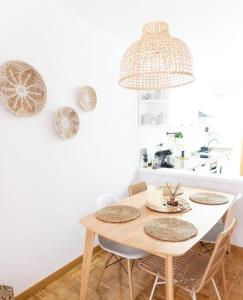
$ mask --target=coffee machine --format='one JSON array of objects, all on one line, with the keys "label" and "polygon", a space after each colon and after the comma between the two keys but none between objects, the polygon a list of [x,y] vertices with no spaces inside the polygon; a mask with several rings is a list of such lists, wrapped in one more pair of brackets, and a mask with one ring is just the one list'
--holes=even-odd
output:
[{"label": "coffee machine", "polygon": [[164,168],[173,168],[174,166],[172,162],[172,151],[169,149],[165,150],[161,150],[156,152],[155,154],[155,158],[158,162],[159,167]]}]

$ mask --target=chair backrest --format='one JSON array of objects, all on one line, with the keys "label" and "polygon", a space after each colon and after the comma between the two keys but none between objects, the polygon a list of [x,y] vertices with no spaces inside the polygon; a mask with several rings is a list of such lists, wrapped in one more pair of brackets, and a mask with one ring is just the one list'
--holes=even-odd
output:
[{"label": "chair backrest", "polygon": [[215,246],[207,267],[203,276],[202,279],[201,283],[198,289],[198,291],[203,288],[204,285],[215,275],[223,261],[226,254],[227,249],[229,248],[231,237],[233,233],[233,231],[236,225],[236,221],[237,220],[233,219],[231,224],[222,232],[218,235]]},{"label": "chair backrest", "polygon": [[147,190],[147,186],[145,182],[140,182],[129,186],[128,193],[129,191],[129,196],[131,196],[137,194],[146,190]]},{"label": "chair backrest", "polygon": [[232,221],[235,217],[236,207],[239,200],[242,196],[240,193],[238,194],[234,197],[234,199],[231,204],[226,214],[225,223],[225,228],[228,228],[232,222]]},{"label": "chair backrest", "polygon": [[96,201],[97,205],[98,210],[99,209],[102,209],[104,207],[114,203],[118,201],[118,199],[114,194],[110,193],[105,193],[107,194],[103,194],[98,197]]}]

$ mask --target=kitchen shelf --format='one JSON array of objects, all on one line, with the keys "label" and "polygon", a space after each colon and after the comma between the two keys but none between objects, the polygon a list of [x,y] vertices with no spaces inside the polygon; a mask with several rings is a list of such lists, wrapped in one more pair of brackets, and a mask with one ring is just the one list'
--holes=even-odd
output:
[{"label": "kitchen shelf", "polygon": [[140,126],[153,127],[157,127],[163,126],[168,124],[168,118],[169,102],[168,91],[161,91],[157,90],[159,91],[149,91],[139,92],[138,95],[138,121]]}]

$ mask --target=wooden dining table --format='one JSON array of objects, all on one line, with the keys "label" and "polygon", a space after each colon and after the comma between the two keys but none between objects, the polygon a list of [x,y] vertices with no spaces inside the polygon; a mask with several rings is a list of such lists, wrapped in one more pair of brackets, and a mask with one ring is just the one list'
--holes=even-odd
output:
[{"label": "wooden dining table", "polygon": [[[149,253],[165,258],[166,294],[166,300],[174,300],[173,277],[173,257],[180,256],[184,254],[194,246],[223,216],[229,207],[234,195],[215,191],[189,187],[183,187],[184,193],[180,197],[188,201],[192,209],[190,211],[173,214],[166,214],[153,211],[146,207],[146,202],[161,195],[161,192],[151,185],[146,191],[137,194],[126,198],[118,202],[119,206],[121,204],[133,206],[139,209],[141,213],[140,217],[132,221],[125,223],[111,223],[103,222],[97,219],[94,212],[81,218],[80,222],[86,229],[82,271],[81,278],[80,300],[87,300],[89,276],[95,237],[95,233],[116,242],[143,250]],[[160,217],[174,217],[188,221],[196,227],[198,232],[196,236],[188,240],[180,242],[166,242],[155,239],[145,233],[144,226],[147,222]],[[200,192],[212,192],[227,196],[230,202],[220,205],[205,205],[196,203],[189,200],[190,195]]]}]

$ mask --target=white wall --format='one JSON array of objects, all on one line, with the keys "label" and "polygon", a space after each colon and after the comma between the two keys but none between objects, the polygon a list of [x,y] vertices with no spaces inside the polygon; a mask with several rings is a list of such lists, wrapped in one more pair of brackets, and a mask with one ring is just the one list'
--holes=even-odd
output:
[{"label": "white wall", "polygon": [[[38,116],[27,118],[17,118],[0,105],[0,136],[1,140],[0,157],[0,282],[14,286],[17,293],[25,289],[81,254],[83,247],[83,229],[78,221],[81,216],[95,209],[95,199],[101,193],[110,191],[122,196],[127,193],[127,187],[134,176],[138,160],[137,104],[134,92],[123,90],[118,86],[119,62],[127,43],[118,39],[85,20],[80,18],[58,6],[55,1],[27,0],[0,0],[0,63],[13,59],[20,59],[36,67],[42,75],[46,83],[48,96],[45,108]],[[63,104],[75,107],[80,117],[80,131],[72,140],[63,140],[58,137],[53,126],[54,112]],[[96,109],[89,113],[82,112],[76,101],[78,88],[85,84],[91,85],[97,90],[98,102]]]}]

